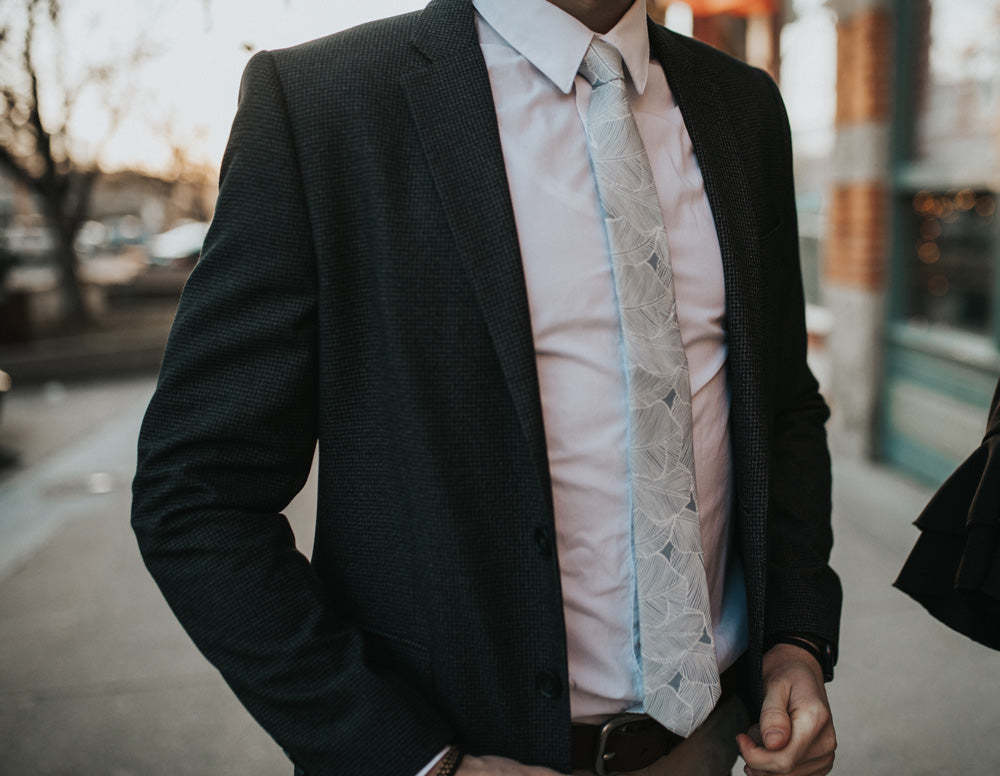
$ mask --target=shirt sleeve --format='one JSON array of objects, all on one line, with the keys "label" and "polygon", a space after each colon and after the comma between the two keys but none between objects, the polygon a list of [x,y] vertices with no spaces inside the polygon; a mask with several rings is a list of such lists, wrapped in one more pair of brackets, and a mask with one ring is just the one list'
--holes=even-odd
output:
[{"label": "shirt sleeve", "polygon": [[449,750],[449,747],[445,747],[420,771],[415,776],[428,776]]}]

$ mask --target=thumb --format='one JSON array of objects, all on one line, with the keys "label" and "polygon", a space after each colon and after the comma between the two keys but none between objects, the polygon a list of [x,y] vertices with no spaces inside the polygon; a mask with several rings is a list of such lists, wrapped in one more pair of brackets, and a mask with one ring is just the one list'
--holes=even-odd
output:
[{"label": "thumb", "polygon": [[783,748],[791,738],[791,721],[788,713],[789,693],[789,685],[785,682],[778,682],[768,686],[762,706],[760,721],[760,734],[765,748],[769,750],[775,750]]}]

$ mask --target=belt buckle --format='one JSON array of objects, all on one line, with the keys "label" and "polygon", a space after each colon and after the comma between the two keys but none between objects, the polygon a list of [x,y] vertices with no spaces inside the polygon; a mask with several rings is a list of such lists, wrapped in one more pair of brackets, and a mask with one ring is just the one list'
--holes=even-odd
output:
[{"label": "belt buckle", "polygon": [[643,721],[651,719],[646,713],[623,713],[610,718],[603,726],[600,732],[597,750],[595,757],[594,769],[597,776],[614,776],[618,771],[609,770],[605,767],[609,761],[614,759],[617,753],[607,750],[609,736],[620,728],[639,721]]}]

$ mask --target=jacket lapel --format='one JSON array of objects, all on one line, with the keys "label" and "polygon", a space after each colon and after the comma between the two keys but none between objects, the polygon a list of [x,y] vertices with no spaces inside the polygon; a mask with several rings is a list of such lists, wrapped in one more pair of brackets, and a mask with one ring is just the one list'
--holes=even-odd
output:
[{"label": "jacket lapel", "polygon": [[[473,284],[533,456],[546,499],[550,499],[550,485],[529,311],[514,219],[487,70],[479,47],[472,4],[466,0],[432,0],[416,22],[413,44],[423,55],[427,65],[406,77],[402,84],[459,251]],[[767,504],[767,461],[761,393],[760,357],[753,333],[761,331],[759,251],[752,226],[755,222],[752,202],[737,142],[714,80],[696,68],[689,52],[670,32],[650,22],[651,51],[663,67],[688,129],[705,183],[721,248],[725,280],[736,483],[751,600],[764,590],[764,522]]]},{"label": "jacket lapel", "polygon": [[533,457],[545,497],[551,511],[550,483],[530,317],[520,252],[488,74],[479,44],[472,3],[465,0],[433,0],[417,20],[413,44],[426,59],[426,66],[406,77],[402,83],[420,138],[459,251],[471,279]]},{"label": "jacket lapel", "polygon": [[724,96],[719,94],[715,80],[695,66],[689,50],[675,35],[650,21],[651,53],[660,61],[687,128],[703,176],[722,253],[726,299],[726,323],[729,351],[729,369],[736,500],[751,613],[762,614],[765,568],[768,462],[760,370],[763,359],[759,342],[763,326],[761,318],[761,280],[759,247],[754,229],[753,199],[750,193],[738,143],[730,122]]}]

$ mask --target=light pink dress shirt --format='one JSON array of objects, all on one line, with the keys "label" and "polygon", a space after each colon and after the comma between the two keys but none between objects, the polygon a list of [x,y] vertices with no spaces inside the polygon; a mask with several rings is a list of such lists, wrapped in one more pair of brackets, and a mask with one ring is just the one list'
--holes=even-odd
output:
[{"label": "light pink dress shirt", "polygon": [[[474,0],[481,46],[490,78],[526,280],[553,491],[557,543],[567,630],[571,712],[574,720],[601,719],[624,710],[641,710],[642,694],[627,469],[627,398],[620,326],[610,259],[585,133],[591,86],[576,72],[595,33],[546,0]],[[730,548],[732,544],[729,403],[726,370],[724,283],[720,249],[702,178],[685,125],[659,62],[651,61],[644,0],[637,0],[615,28],[602,37],[623,53],[632,108],[651,163],[668,237],[680,326],[690,371],[696,476],[704,552],[720,671],[733,663],[746,647],[746,601],[739,564]]]},{"label": "light pink dress shirt", "polygon": [[[526,279],[554,497],[558,555],[561,570],[568,642],[571,707],[574,719],[605,716],[640,704],[642,691],[637,652],[626,450],[627,400],[620,328],[611,265],[584,131],[591,86],[576,72],[594,34],[576,19],[545,0],[475,0],[480,41],[490,77]],[[627,67],[632,108],[651,162],[669,242],[680,326],[689,364],[692,393],[696,477],[706,563],[720,669],[732,663],[745,646],[740,612],[745,613],[745,593],[734,584],[732,613],[723,602],[731,542],[731,465],[722,261],[712,215],[690,139],[659,62],[651,62],[644,2],[638,1],[608,35],[601,36],[621,51]]]}]

